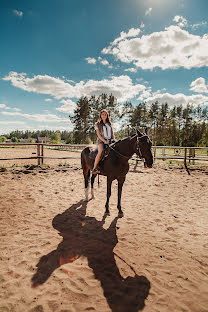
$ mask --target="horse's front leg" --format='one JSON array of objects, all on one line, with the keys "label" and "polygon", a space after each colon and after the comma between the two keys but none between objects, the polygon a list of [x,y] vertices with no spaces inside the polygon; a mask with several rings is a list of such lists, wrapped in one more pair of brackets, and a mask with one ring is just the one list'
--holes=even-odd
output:
[{"label": "horse's front leg", "polygon": [[122,188],[125,181],[125,177],[121,177],[123,178],[119,178],[118,181],[118,202],[117,207],[119,211],[119,216],[123,216],[123,212],[121,208],[121,200]]},{"label": "horse's front leg", "polygon": [[109,200],[111,195],[111,191],[112,179],[111,180],[108,176],[107,178],[107,198],[105,206],[106,210],[105,213],[109,214]]},{"label": "horse's front leg", "polygon": [[91,195],[93,200],[94,198],[94,190],[93,185],[94,187],[94,182],[96,175],[93,174],[91,177]]}]

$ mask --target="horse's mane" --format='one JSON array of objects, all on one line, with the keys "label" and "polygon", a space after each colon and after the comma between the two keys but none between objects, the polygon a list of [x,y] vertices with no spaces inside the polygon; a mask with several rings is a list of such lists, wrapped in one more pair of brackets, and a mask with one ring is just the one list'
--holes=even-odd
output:
[{"label": "horse's mane", "polygon": [[133,135],[123,138],[125,139],[120,139],[111,145],[111,146],[115,146],[122,142],[127,141],[128,141],[135,136],[137,135],[135,134],[131,134]]}]

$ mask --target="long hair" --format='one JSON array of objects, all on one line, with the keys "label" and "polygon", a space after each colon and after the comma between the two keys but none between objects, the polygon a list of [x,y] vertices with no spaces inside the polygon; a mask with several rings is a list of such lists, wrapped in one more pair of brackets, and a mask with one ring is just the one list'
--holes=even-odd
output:
[{"label": "long hair", "polygon": [[111,126],[112,126],[112,123],[110,119],[108,111],[106,109],[102,109],[100,112],[99,119],[98,117],[97,123],[103,124],[104,125],[103,121],[101,117],[102,112],[106,112],[107,114],[106,122]]}]

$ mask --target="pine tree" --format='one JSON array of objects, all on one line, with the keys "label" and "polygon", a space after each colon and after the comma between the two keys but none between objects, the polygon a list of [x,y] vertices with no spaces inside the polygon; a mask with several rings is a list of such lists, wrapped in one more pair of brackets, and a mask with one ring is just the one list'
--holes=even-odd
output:
[{"label": "pine tree", "polygon": [[74,112],[74,116],[69,117],[74,125],[74,136],[75,142],[76,144],[83,143],[88,143],[89,141],[88,135],[89,129],[89,117],[91,112],[90,110],[89,101],[87,97],[81,97],[77,102],[76,104],[77,106]]}]

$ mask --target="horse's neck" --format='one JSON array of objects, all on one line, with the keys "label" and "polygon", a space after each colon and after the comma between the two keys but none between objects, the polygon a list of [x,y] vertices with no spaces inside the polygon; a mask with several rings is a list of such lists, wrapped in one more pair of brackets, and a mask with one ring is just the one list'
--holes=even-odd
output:
[{"label": "horse's neck", "polygon": [[116,150],[117,148],[117,151],[123,155],[129,157],[130,159],[134,153],[134,145],[136,142],[136,138],[127,138],[125,139],[118,143],[121,143],[119,144],[118,144]]}]

